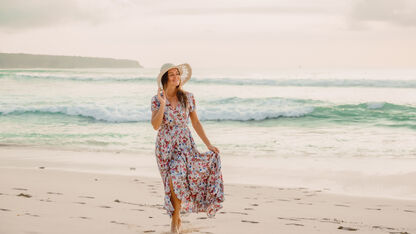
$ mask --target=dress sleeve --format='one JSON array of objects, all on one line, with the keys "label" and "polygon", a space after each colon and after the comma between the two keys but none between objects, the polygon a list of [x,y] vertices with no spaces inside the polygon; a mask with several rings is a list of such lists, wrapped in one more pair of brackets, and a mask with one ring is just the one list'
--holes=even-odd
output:
[{"label": "dress sleeve", "polygon": [[156,110],[159,110],[160,106],[160,104],[159,100],[158,100],[156,95],[152,97],[151,102],[151,110],[152,112]]},{"label": "dress sleeve", "polygon": [[188,101],[189,99],[190,108],[189,112],[193,112],[196,108],[196,106],[194,96],[192,93],[190,93],[188,94],[189,98]]}]

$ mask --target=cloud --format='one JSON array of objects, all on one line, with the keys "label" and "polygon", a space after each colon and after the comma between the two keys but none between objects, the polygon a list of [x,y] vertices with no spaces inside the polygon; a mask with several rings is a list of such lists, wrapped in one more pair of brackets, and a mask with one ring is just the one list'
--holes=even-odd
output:
[{"label": "cloud", "polygon": [[[366,23],[375,22],[381,22],[390,23],[395,25],[406,26],[416,26],[416,2],[413,0],[356,0],[353,2],[353,6],[349,16],[352,21],[352,25],[357,26],[362,29],[370,28]],[[360,24],[364,22],[364,25]]]},{"label": "cloud", "polygon": [[0,27],[8,31],[17,31],[35,27],[40,27],[54,25],[71,22],[88,22],[94,24],[98,23],[106,19],[107,16],[103,8],[88,8],[88,2],[82,3],[76,0],[0,0]]}]

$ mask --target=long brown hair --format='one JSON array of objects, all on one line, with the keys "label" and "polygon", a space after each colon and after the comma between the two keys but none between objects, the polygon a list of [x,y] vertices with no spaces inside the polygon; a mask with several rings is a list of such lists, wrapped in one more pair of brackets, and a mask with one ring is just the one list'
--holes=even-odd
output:
[{"label": "long brown hair", "polygon": [[[176,95],[178,99],[178,100],[182,106],[187,110],[188,104],[185,92],[182,88],[180,83],[179,87],[178,85],[177,87],[177,91]],[[168,72],[165,72],[163,75],[161,80],[162,82],[163,89],[165,89],[166,86],[168,81]],[[183,81],[181,80],[180,80],[181,82]],[[180,73],[179,69],[178,70]]]}]

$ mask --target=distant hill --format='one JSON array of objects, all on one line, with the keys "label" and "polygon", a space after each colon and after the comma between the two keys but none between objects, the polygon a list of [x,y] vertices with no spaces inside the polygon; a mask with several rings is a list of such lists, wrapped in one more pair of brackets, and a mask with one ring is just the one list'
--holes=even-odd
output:
[{"label": "distant hill", "polygon": [[28,54],[18,53],[0,53],[0,68],[142,68],[138,61],[133,60],[121,59],[105,58],[91,57],[69,56],[43,55]]}]

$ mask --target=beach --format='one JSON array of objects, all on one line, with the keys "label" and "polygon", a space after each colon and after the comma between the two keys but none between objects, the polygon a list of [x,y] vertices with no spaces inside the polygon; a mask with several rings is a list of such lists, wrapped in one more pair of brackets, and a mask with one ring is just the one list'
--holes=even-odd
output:
[{"label": "beach", "polygon": [[[0,151],[0,233],[170,233],[170,220],[163,207],[163,189],[161,179],[156,176],[139,176],[139,165],[127,161],[126,166],[120,166],[113,163],[102,167],[91,163],[91,159],[98,157],[121,159],[135,156],[124,153],[61,150],[32,147],[1,146]],[[416,233],[416,200],[356,196],[328,193],[325,189],[317,190],[299,187],[265,186],[236,183],[227,183],[227,178],[233,176],[224,163],[225,201],[222,208],[212,220],[204,213],[182,214],[183,226],[183,233],[342,233],[350,231],[357,233]],[[84,157],[82,161],[64,160],[69,157],[74,158]],[[157,172],[155,161],[152,169]],[[153,158],[149,156],[149,163]]]}]

